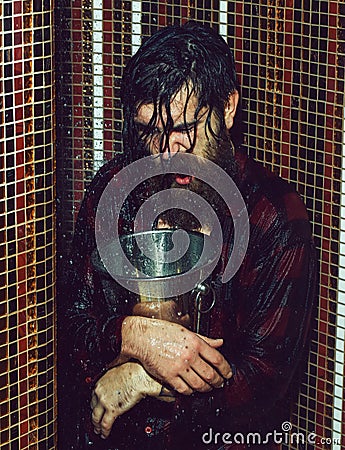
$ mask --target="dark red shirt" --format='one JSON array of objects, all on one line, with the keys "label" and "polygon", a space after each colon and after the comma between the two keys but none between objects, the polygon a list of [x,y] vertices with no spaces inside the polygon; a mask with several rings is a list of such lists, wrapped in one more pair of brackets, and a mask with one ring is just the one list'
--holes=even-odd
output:
[{"label": "dark red shirt", "polygon": [[[234,375],[222,389],[216,389],[208,394],[195,394],[190,397],[180,396],[173,406],[165,405],[154,399],[145,400],[117,421],[110,438],[104,443],[92,434],[87,434],[86,441],[93,442],[93,448],[129,450],[135,440],[140,441],[140,448],[193,448],[197,449],[246,448],[245,442],[240,446],[240,435],[233,441],[235,434],[261,433],[263,441],[268,432],[282,432],[281,423],[289,418],[288,406],[308,345],[308,338],[316,293],[317,261],[306,209],[292,186],[239,152],[236,156],[239,168],[236,183],[245,201],[250,223],[250,233],[248,250],[238,272],[228,283],[218,282],[231,252],[233,230],[231,216],[223,215],[222,222],[224,243],[222,255],[213,277],[217,300],[216,307],[212,310],[210,337],[224,337],[224,344],[221,351],[234,368]],[[123,289],[119,288],[118,295],[109,299],[104,293],[104,286],[91,261],[91,255],[95,247],[94,226],[95,214],[99,198],[110,179],[123,167],[123,159],[119,156],[104,166],[95,177],[86,194],[78,216],[72,253],[66,273],[67,296],[69,300],[63,333],[68,339],[72,381],[77,388],[70,395],[74,396],[73,403],[78,406],[79,419],[72,434],[82,436],[80,442],[68,448],[88,448],[85,439],[83,424],[89,421],[92,382],[117,355],[121,345],[121,326],[123,318],[130,313],[131,300]],[[130,201],[123,215],[122,233],[131,232]]]}]

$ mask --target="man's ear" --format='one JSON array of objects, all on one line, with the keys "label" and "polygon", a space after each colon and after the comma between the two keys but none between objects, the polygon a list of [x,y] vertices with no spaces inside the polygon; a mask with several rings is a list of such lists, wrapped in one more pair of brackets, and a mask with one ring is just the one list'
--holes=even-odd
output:
[{"label": "man's ear", "polygon": [[227,129],[228,130],[232,128],[234,119],[236,112],[239,99],[239,94],[237,90],[233,91],[235,92],[230,93],[228,99],[225,104],[224,115],[225,124]]}]

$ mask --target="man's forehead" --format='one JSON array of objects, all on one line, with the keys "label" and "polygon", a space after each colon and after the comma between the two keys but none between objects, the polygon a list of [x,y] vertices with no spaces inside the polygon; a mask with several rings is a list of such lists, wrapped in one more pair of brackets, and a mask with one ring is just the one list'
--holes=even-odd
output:
[{"label": "man's forehead", "polygon": [[[186,118],[187,122],[194,119],[196,110],[198,106],[198,99],[194,93],[191,94],[186,91],[186,89],[181,89],[172,99],[170,104],[170,108],[171,116],[174,122],[180,121]],[[142,104],[137,111],[136,120],[140,122],[148,123],[154,114],[155,109],[153,104]],[[163,104],[162,112],[163,120],[167,119],[166,118],[166,109]]]}]

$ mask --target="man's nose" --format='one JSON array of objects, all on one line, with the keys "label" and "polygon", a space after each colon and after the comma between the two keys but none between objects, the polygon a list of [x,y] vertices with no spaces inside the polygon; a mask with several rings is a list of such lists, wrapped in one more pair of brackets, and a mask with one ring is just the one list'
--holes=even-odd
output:
[{"label": "man's nose", "polygon": [[169,154],[170,152],[170,156],[174,156],[176,153],[181,152],[185,152],[191,147],[191,143],[187,133],[182,133],[174,131],[170,134],[169,139],[169,146],[166,146],[163,153],[163,158],[169,158]]}]

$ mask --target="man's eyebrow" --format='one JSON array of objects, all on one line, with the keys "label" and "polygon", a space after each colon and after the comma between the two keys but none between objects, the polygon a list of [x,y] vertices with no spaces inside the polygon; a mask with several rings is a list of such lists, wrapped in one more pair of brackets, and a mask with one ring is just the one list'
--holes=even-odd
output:
[{"label": "man's eyebrow", "polygon": [[189,122],[183,122],[174,126],[172,129],[174,131],[182,131],[188,129],[188,130],[199,123],[207,113],[209,111],[207,110],[206,110],[198,117]]},{"label": "man's eyebrow", "polygon": [[175,125],[172,129],[172,131],[180,131],[189,130],[200,122],[207,113],[208,112],[206,109],[206,111],[202,113],[199,117],[189,122],[182,122],[178,124]]},{"label": "man's eyebrow", "polygon": [[[206,110],[204,113],[200,115],[201,116],[189,122],[182,122],[177,124],[172,127],[171,131],[177,131],[177,132],[191,129],[193,127],[204,117],[207,112]],[[146,123],[140,120],[136,119],[134,119],[135,124],[140,127],[146,128],[149,124],[149,122]],[[158,127],[152,127],[155,129],[160,132],[163,132],[163,129]]]},{"label": "man's eyebrow", "polygon": [[189,122],[185,122],[177,124],[172,127],[172,131],[183,131],[187,129],[189,130],[190,129],[196,125],[200,119],[195,119]]}]

